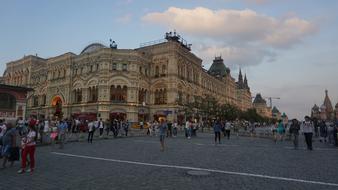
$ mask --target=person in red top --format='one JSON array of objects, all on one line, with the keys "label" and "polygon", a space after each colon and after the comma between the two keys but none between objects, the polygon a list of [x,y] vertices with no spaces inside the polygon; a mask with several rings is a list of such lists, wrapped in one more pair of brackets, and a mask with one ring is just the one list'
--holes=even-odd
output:
[{"label": "person in red top", "polygon": [[29,121],[29,126],[31,126],[35,127],[37,123],[37,120],[33,117],[31,117]]},{"label": "person in red top", "polygon": [[35,148],[36,144],[37,134],[35,127],[33,125],[29,125],[29,131],[26,137],[23,138],[22,143],[22,149],[23,149],[22,153],[21,168],[18,172],[20,174],[24,173],[26,168],[27,158],[28,153],[30,157],[30,169],[27,170],[27,172],[33,172],[35,165]]}]

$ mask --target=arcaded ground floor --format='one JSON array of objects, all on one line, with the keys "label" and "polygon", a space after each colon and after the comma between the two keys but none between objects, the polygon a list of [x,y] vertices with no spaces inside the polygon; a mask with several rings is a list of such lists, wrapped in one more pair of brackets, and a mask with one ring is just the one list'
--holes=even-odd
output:
[{"label": "arcaded ground floor", "polygon": [[160,105],[148,106],[144,106],[129,104],[115,104],[93,103],[89,103],[87,104],[77,104],[69,106],[40,106],[29,108],[26,115],[29,116],[35,116],[38,118],[42,117],[47,118],[47,117],[51,118],[55,117],[68,118],[74,117],[85,120],[90,119],[102,118],[103,120],[110,119],[118,119],[127,120],[131,122],[150,121],[163,117],[172,122],[184,120],[184,114],[181,107],[177,106]]}]

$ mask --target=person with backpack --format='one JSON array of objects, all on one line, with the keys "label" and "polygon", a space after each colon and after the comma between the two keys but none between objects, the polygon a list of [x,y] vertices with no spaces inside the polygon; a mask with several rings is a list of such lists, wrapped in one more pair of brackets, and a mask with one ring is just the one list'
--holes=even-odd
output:
[{"label": "person with backpack", "polygon": [[309,150],[313,150],[312,143],[312,139],[314,128],[313,123],[311,121],[309,116],[305,116],[305,120],[302,125],[301,128],[303,133],[305,137],[305,140],[307,145],[307,149]]},{"label": "person with backpack", "polygon": [[289,131],[292,137],[294,146],[294,149],[298,149],[298,139],[299,135],[300,125],[297,119],[293,119],[291,124],[290,127]]},{"label": "person with backpack", "polygon": [[59,148],[62,149],[63,149],[66,136],[66,134],[68,127],[66,120],[61,120],[58,126],[57,131],[58,129],[58,134]]}]

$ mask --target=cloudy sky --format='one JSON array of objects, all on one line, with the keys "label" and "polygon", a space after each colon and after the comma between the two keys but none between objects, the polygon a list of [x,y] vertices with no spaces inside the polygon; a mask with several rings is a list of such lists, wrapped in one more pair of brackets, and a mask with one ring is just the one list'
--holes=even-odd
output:
[{"label": "cloudy sky", "polygon": [[141,43],[154,40],[162,39],[165,32],[176,29],[188,42],[192,43],[193,53],[202,58],[205,68],[209,68],[214,56],[222,55],[226,65],[232,69],[232,75],[237,78],[239,67],[247,74],[250,86],[253,94],[260,93],[266,97],[278,97],[282,99],[272,101],[282,112],[286,112],[291,117],[300,118],[309,113],[314,103],[321,105],[324,97],[324,90],[328,88],[330,97],[334,106],[338,101],[338,1],[330,0],[325,1],[309,0],[172,0],[107,0],[95,1],[91,0],[75,1],[60,0],[56,1],[34,0],[30,1],[2,0],[0,6],[0,73],[4,72],[6,62],[22,58],[25,55],[34,54],[46,58],[69,52],[80,53],[85,46],[94,42],[98,42],[109,45],[109,37],[118,42],[118,48],[137,48]]}]

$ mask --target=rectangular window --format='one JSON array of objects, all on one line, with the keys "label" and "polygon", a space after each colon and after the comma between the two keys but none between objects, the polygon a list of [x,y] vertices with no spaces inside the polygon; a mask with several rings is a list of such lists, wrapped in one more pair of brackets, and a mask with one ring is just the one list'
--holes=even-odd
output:
[{"label": "rectangular window", "polygon": [[122,70],[125,71],[127,71],[127,64],[125,62],[122,66]]},{"label": "rectangular window", "polygon": [[42,98],[42,105],[45,106],[46,104],[46,95],[43,95]]},{"label": "rectangular window", "polygon": [[34,96],[33,101],[33,107],[37,107],[38,105],[38,96]]},{"label": "rectangular window", "polygon": [[114,63],[112,65],[112,70],[116,70],[117,69],[117,65],[118,64]]}]

